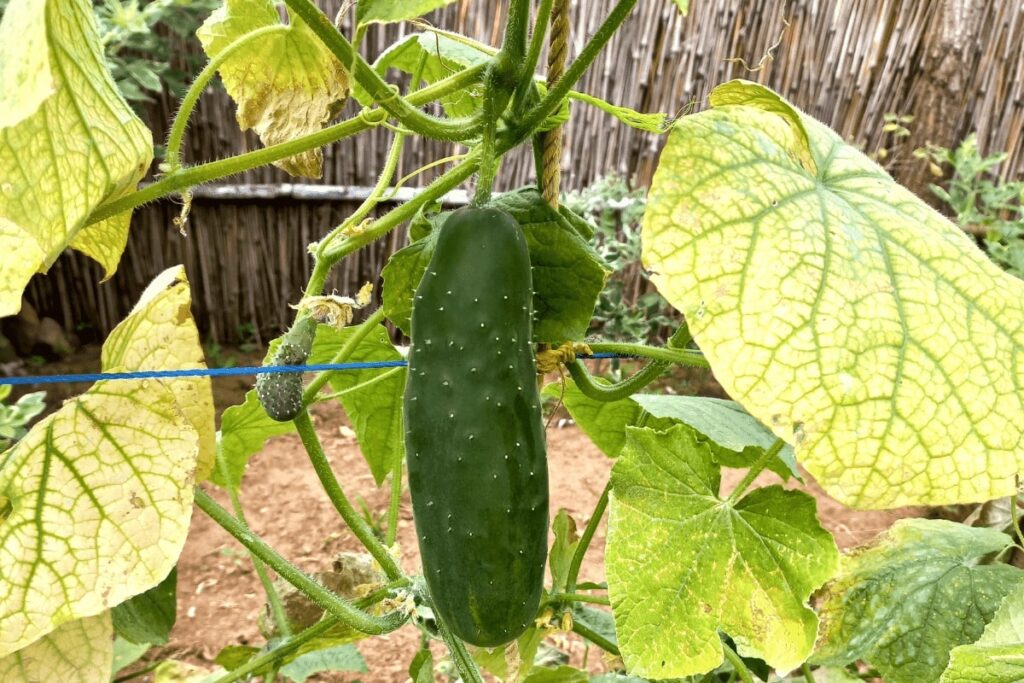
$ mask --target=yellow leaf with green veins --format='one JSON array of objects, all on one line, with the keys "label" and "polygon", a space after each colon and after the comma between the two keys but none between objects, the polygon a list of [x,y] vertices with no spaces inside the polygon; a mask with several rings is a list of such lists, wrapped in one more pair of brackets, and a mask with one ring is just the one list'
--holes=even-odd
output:
[{"label": "yellow leaf with green veins", "polygon": [[146,172],[152,159],[152,137],[118,92],[106,68],[90,4],[84,0],[13,0],[0,23],[0,249],[18,256],[0,261],[0,317],[18,312],[24,286],[35,272],[45,271],[68,245],[99,261],[108,277],[115,271],[127,238],[128,212],[85,229],[85,220],[98,205],[131,191]]},{"label": "yellow leaf with green veins", "polygon": [[[68,621],[96,615],[161,582],[177,561],[189,528],[196,471],[208,432],[212,434],[212,409],[207,402],[205,414],[192,403],[203,401],[202,391],[181,379],[103,380],[40,422],[5,456],[0,471],[0,497],[5,498],[0,525],[0,657],[23,649]],[[188,288],[181,267],[168,270],[148,288],[139,305],[112,333],[103,350],[103,370],[131,371],[151,367],[155,361],[188,364],[194,359],[195,327],[188,310]]]},{"label": "yellow leaf with green veins", "polygon": [[852,506],[872,508],[981,501],[1012,494],[1015,473],[1024,469],[1024,365],[1019,359],[1024,337],[1024,284],[992,264],[966,234],[899,185],[866,156],[762,86],[734,80],[713,92],[714,109],[680,120],[669,138],[653,182],[643,232],[643,258],[660,292],[686,316],[690,328],[727,392],[777,435],[795,446],[797,458],[831,495]]},{"label": "yellow leaf with green veins", "polygon": [[108,681],[112,673],[113,653],[113,632],[109,611],[95,616],[67,622],[22,650],[0,659],[0,679],[6,683],[28,683],[86,681]]},{"label": "yellow leaf with green veins", "polygon": [[[273,145],[321,130],[337,113],[348,94],[349,78],[346,69],[301,19],[291,16],[291,23],[286,29],[261,36],[245,44],[228,57],[219,69],[225,88],[238,105],[236,117],[241,130],[254,129],[265,145]],[[281,24],[277,10],[272,0],[225,0],[224,5],[212,13],[196,33],[207,55],[213,58],[239,38],[255,30]],[[292,175],[320,178],[322,168],[322,150],[315,149],[274,163]]]}]

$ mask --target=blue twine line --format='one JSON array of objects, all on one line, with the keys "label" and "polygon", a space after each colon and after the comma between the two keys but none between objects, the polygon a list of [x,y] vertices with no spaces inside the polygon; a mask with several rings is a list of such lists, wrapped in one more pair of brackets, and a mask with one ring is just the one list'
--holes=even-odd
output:
[{"label": "blue twine line", "polygon": [[[6,377],[0,378],[0,385],[38,385],[91,382],[117,380],[157,379],[232,376],[247,376],[272,373],[289,374],[340,370],[345,371],[403,367],[409,364],[404,359],[390,361],[374,361],[327,364],[260,366],[248,366],[225,368],[205,368],[141,371],[116,373],[94,373]],[[628,358],[629,356],[611,353],[598,353],[588,356],[576,356],[582,359]]]}]

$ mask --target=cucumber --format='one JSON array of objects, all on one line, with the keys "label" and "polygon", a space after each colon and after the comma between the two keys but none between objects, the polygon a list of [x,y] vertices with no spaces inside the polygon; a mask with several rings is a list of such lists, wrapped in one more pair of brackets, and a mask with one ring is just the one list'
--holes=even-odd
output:
[{"label": "cucumber", "polygon": [[[269,416],[276,421],[283,422],[293,420],[302,409],[303,377],[301,373],[264,373],[257,376],[256,385],[257,395],[261,404]],[[311,317],[306,317],[299,320],[282,336],[280,344],[265,365],[304,365],[309,356],[316,330],[317,322]]]},{"label": "cucumber", "polygon": [[404,404],[409,485],[424,572],[437,614],[462,641],[489,648],[512,641],[532,623],[538,611],[545,565],[548,518],[548,486],[545,443],[531,334],[532,316],[532,278],[527,243],[520,227],[510,215],[496,208],[466,207],[451,213],[442,226],[432,258],[416,291],[411,321],[412,343]]}]

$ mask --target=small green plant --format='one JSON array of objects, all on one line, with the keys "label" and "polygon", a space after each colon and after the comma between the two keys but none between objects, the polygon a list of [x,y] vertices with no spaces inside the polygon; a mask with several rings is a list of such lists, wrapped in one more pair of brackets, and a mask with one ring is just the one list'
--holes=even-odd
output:
[{"label": "small green plant", "polygon": [[593,242],[599,254],[615,271],[597,300],[590,332],[612,339],[632,341],[662,341],[662,331],[672,327],[671,307],[649,284],[647,275],[641,264],[641,226],[646,204],[644,190],[631,189],[621,176],[611,174],[600,178],[583,190],[566,193],[562,202],[572,211],[588,219],[595,228]]},{"label": "small green plant", "polygon": [[237,331],[238,337],[241,341],[237,349],[244,353],[252,353],[260,348],[259,337],[254,323],[248,321],[237,325]]},{"label": "small green plant", "polygon": [[236,367],[237,363],[237,359],[234,355],[226,353],[221,345],[214,341],[208,341],[204,346],[204,351],[207,361],[209,367],[226,368]]},{"label": "small green plant", "polygon": [[1008,156],[1005,152],[986,156],[979,151],[975,134],[970,134],[954,150],[931,144],[916,151],[915,155],[928,161],[933,175],[943,176],[945,167],[951,167],[952,175],[943,185],[931,184],[930,189],[950,208],[961,227],[981,234],[990,257],[1009,272],[1019,277],[1024,277],[1024,180],[1001,180],[996,171]]},{"label": "small green plant", "polygon": [[35,392],[24,395],[11,405],[5,405],[12,388],[8,385],[0,385],[0,451],[5,450],[27,433],[26,426],[45,409],[45,392]]}]

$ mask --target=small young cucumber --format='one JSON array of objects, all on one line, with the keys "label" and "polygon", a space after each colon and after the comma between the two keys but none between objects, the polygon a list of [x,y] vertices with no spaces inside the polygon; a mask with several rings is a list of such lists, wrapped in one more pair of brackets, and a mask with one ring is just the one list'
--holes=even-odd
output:
[{"label": "small young cucumber", "polygon": [[493,207],[466,207],[453,212],[443,225],[432,258],[414,297],[412,316],[412,344],[404,403],[409,484],[424,572],[437,614],[458,637],[473,645],[492,647],[514,640],[534,621],[540,601],[546,556],[548,517],[548,485],[545,441],[532,343],[532,275],[527,245],[522,230],[509,214]]},{"label": "small young cucumber", "polygon": [[[276,421],[286,422],[295,418],[302,409],[303,378],[301,373],[264,373],[257,376],[256,385],[257,395],[261,404],[269,416]],[[272,365],[304,365],[309,356],[316,330],[317,323],[312,317],[306,317],[297,321],[293,326],[282,338],[279,346],[267,364]]]}]

